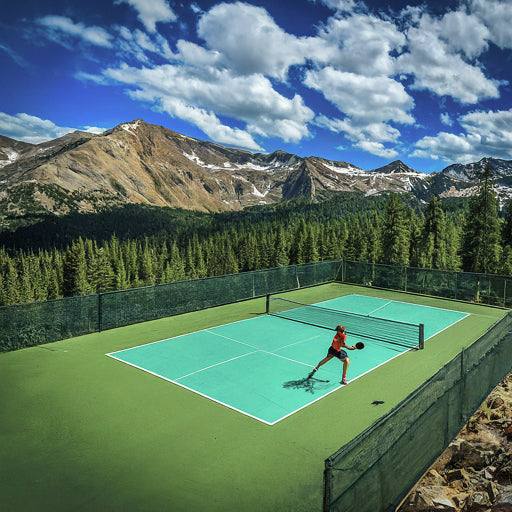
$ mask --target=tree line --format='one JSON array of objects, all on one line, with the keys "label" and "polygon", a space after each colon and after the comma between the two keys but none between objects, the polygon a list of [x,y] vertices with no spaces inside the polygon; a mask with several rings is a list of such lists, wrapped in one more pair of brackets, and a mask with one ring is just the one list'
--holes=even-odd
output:
[{"label": "tree line", "polygon": [[202,224],[191,229],[171,230],[136,239],[120,239],[115,235],[100,240],[78,237],[65,247],[34,250],[14,250],[0,249],[0,306],[55,299],[66,296],[81,295],[259,269],[341,258],[437,269],[512,274],[512,206],[506,209],[504,217],[500,216],[498,201],[487,170],[482,176],[478,194],[471,199],[468,208],[446,209],[439,197],[434,197],[424,209],[419,209],[394,193],[382,199],[371,208],[361,211],[354,208],[344,215],[339,215],[339,210],[321,208],[322,215],[308,214],[308,208],[303,204],[285,210],[273,207],[270,214],[263,209],[252,213],[250,219],[207,226]]}]

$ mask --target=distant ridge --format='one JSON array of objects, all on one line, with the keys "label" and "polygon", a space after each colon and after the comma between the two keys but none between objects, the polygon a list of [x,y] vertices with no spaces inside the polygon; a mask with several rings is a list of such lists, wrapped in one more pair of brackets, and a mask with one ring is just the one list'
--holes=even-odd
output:
[{"label": "distant ridge", "polygon": [[106,207],[133,204],[176,207],[210,212],[240,209],[251,205],[276,203],[281,200],[301,197],[318,200],[337,192],[356,191],[371,195],[387,192],[411,193],[426,201],[433,193],[448,197],[468,196],[474,193],[478,173],[487,162],[491,165],[497,189],[502,197],[512,196],[512,161],[488,159],[469,164],[455,164],[436,174],[420,173],[398,160],[368,172],[348,162],[330,160],[314,156],[302,157],[282,151],[265,154],[240,150],[186,136],[163,127],[136,120],[116,126],[100,135],[77,131],[38,145],[29,144],[0,136],[0,226],[7,226],[49,214],[62,215],[73,211],[94,212]]}]

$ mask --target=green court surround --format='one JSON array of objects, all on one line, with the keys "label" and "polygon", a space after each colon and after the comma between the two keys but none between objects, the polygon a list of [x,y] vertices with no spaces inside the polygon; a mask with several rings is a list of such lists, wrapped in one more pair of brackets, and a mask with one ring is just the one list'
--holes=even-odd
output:
[{"label": "green court surround", "polygon": [[[471,313],[469,317],[429,340],[419,359],[416,352],[408,352],[354,382],[340,392],[335,392],[270,428],[260,423],[148,374],[129,369],[104,355],[121,349],[256,316],[264,311],[264,299],[258,299],[102,332],[0,355],[0,509],[8,511],[128,510],[147,511],[163,510],[184,511],[303,511],[320,510],[322,501],[322,475],[324,459],[371,424],[432,375],[463,348],[469,345],[507,311],[501,309],[402,293],[337,284],[330,284],[282,295],[306,303],[320,302],[346,294],[357,294],[426,305]],[[385,401],[381,406],[371,405],[374,400]]]}]

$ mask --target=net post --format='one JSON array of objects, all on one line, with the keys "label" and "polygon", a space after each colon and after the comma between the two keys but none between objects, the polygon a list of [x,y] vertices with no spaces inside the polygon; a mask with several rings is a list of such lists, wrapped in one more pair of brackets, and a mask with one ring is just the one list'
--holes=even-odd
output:
[{"label": "net post", "polygon": [[266,314],[269,314],[270,310],[270,294],[266,294],[266,303],[265,310]]},{"label": "net post", "polygon": [[419,325],[419,349],[424,349],[424,325],[425,324],[421,323]]}]

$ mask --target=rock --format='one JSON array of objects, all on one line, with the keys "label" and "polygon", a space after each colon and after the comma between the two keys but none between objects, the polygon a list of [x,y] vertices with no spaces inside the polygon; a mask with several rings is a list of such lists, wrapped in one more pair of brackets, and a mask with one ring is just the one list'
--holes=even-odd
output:
[{"label": "rock", "polygon": [[497,497],[494,504],[491,508],[492,512],[512,512],[512,486],[507,486]]},{"label": "rock", "polygon": [[487,492],[491,500],[491,502],[495,502],[500,492],[498,485],[494,482],[490,481],[487,486]]},{"label": "rock", "polygon": [[432,499],[432,503],[434,507],[433,511],[434,510],[439,511],[453,512],[457,512],[457,510],[453,503],[449,498],[445,497],[438,497],[440,498],[436,498]]},{"label": "rock", "polygon": [[457,512],[457,509],[451,499],[447,496],[445,487],[436,485],[434,485],[427,487],[421,487],[417,488],[410,498],[402,508],[400,512]]},{"label": "rock", "polygon": [[497,409],[501,407],[505,404],[505,402],[501,397],[497,396],[493,397],[490,397],[487,401],[487,407],[491,409]]},{"label": "rock", "polygon": [[456,506],[460,508],[462,508],[464,505],[465,501],[469,495],[470,494],[463,492],[459,492],[455,497],[454,495],[453,500]]},{"label": "rock", "polygon": [[483,449],[479,446],[470,443],[464,440],[460,445],[458,450],[453,455],[451,463],[460,467],[472,467],[477,470],[480,470],[489,464],[494,453]]},{"label": "rock", "polygon": [[509,459],[507,462],[496,470],[495,476],[497,481],[502,484],[508,484],[512,483],[512,462],[509,457]]},{"label": "rock", "polygon": [[482,512],[487,510],[491,507],[491,502],[487,493],[482,491],[474,492],[475,493],[470,494],[465,503],[463,510],[463,512]]},{"label": "rock", "polygon": [[428,471],[426,475],[426,479],[429,483],[433,485],[437,485],[441,486],[446,484],[446,480],[445,479],[437,470],[433,469],[429,471]]},{"label": "rock", "polygon": [[450,470],[445,473],[446,478],[448,482],[452,482],[456,480],[462,480],[467,483],[470,479],[470,475],[464,468],[460,468],[458,469]]},{"label": "rock", "polygon": [[512,424],[511,424],[504,428],[504,434],[507,436],[508,440],[512,440]]},{"label": "rock", "polygon": [[487,468],[485,468],[483,472],[483,477],[487,480],[492,480],[493,478],[493,473],[490,469],[489,467]]}]

